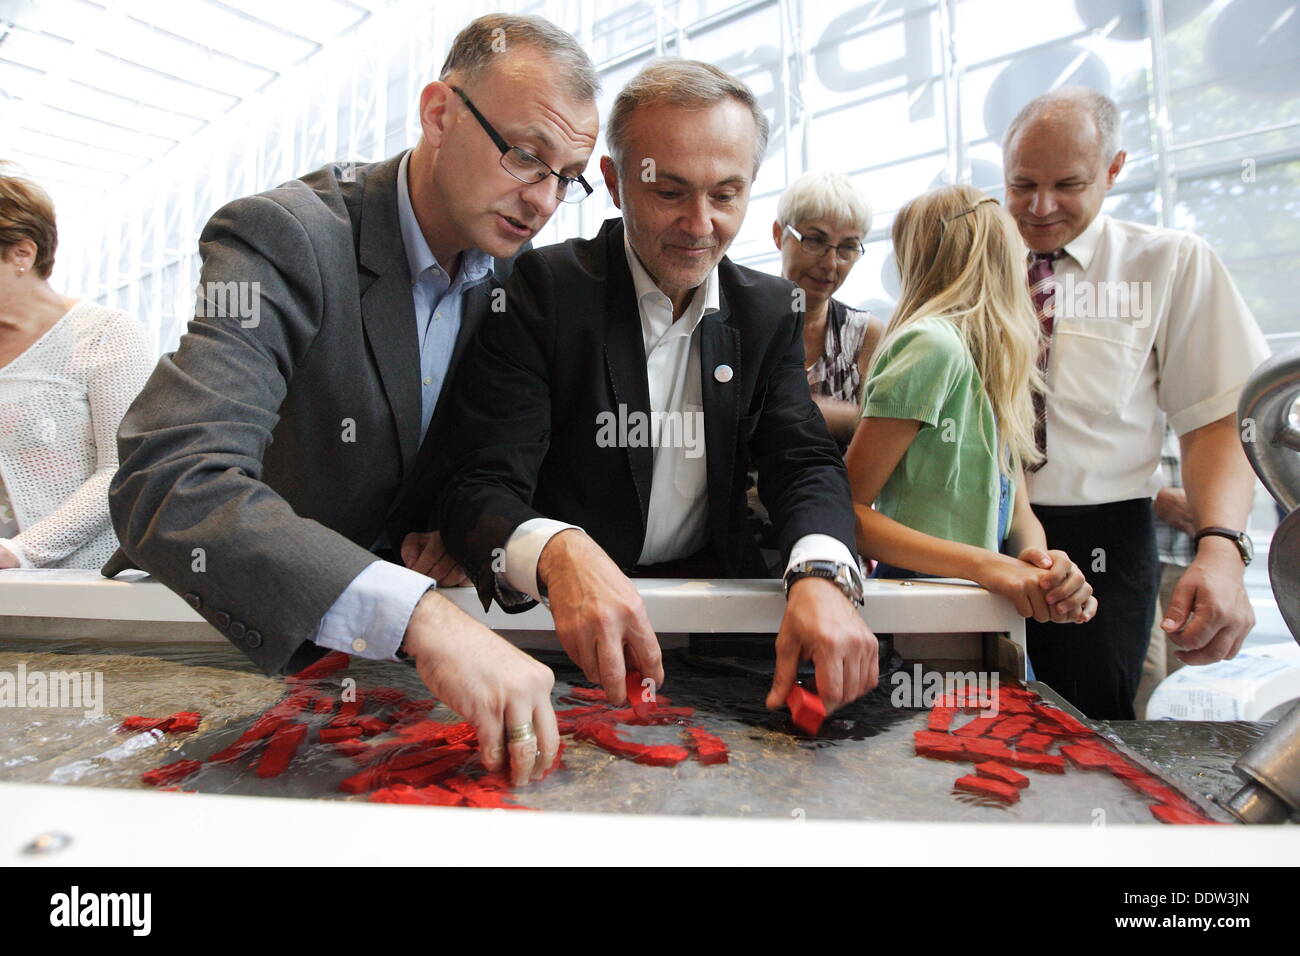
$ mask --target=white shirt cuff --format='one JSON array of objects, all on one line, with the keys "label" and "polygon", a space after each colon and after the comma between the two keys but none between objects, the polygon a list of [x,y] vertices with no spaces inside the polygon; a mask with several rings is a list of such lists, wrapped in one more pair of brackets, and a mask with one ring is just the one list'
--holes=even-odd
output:
[{"label": "white shirt cuff", "polygon": [[798,539],[792,547],[790,557],[786,567],[786,573],[797,563],[810,560],[831,561],[848,565],[860,579],[860,570],[857,560],[844,544],[832,536],[821,534],[810,534]]},{"label": "white shirt cuff", "polygon": [[401,645],[412,613],[425,592],[436,585],[430,577],[386,561],[377,560],[361,571],[340,595],[321,620],[314,638],[316,645],[367,659],[394,660]]},{"label": "white shirt cuff", "polygon": [[543,550],[552,537],[561,531],[569,529],[583,530],[577,526],[548,518],[534,518],[521,523],[510,536],[505,548],[505,569],[497,575],[498,583],[538,600],[542,601],[537,575],[537,565]]}]

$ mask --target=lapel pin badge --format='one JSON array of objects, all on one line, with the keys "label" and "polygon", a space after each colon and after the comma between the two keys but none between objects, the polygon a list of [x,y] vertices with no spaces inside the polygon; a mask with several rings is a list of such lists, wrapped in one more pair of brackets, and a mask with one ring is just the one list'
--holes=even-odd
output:
[{"label": "lapel pin badge", "polygon": [[723,364],[716,367],[714,373],[715,380],[724,384],[729,382],[733,377],[733,370],[729,365]]}]

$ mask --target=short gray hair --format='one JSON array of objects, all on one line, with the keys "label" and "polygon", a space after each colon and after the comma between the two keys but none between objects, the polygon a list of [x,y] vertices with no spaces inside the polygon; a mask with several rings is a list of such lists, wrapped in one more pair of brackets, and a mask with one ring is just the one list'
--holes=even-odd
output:
[{"label": "short gray hair", "polygon": [[811,171],[805,173],[788,186],[779,199],[776,218],[782,226],[793,226],[800,222],[821,219],[850,224],[858,229],[861,237],[865,239],[870,230],[872,211],[870,203],[845,174],[831,171]]},{"label": "short gray hair", "polygon": [[611,156],[621,170],[626,143],[627,129],[633,110],[650,105],[666,104],[708,107],[730,97],[748,107],[753,117],[757,131],[754,168],[755,175],[767,150],[769,124],[749,85],[713,65],[700,61],[671,57],[653,61],[640,71],[619,93],[608,118],[606,141]]},{"label": "short gray hair", "polygon": [[601,86],[595,66],[573,36],[541,17],[526,15],[489,14],[478,18],[461,30],[454,40],[440,73],[440,79],[445,81],[455,72],[467,83],[478,75],[493,61],[494,55],[521,46],[533,48],[550,57],[560,68],[559,73],[568,92],[577,100],[594,100]]},{"label": "short gray hair", "polygon": [[1113,100],[1101,93],[1090,88],[1068,85],[1034,98],[1014,118],[1003,139],[1004,153],[1021,127],[1045,114],[1056,112],[1063,109],[1082,110],[1091,118],[1097,131],[1103,160],[1109,162],[1119,150],[1119,110]]}]

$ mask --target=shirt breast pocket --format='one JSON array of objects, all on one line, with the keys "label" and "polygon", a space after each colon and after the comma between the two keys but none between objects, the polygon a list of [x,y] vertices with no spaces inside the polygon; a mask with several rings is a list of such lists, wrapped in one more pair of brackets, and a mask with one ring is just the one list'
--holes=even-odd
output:
[{"label": "shirt breast pocket", "polygon": [[1095,413],[1112,414],[1127,405],[1149,349],[1149,342],[1141,330],[1125,322],[1093,321],[1086,324],[1062,324],[1057,326],[1052,346],[1050,389],[1053,398]]}]

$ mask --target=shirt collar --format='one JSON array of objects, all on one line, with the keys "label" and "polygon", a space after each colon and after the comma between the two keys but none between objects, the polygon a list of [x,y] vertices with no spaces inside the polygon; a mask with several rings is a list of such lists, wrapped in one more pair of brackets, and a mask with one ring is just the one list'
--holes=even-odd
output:
[{"label": "shirt collar", "polygon": [[[689,327],[693,330],[704,315],[720,311],[720,293],[716,265],[696,290],[691,302],[683,316],[689,323]],[[631,246],[625,226],[624,233],[624,249],[632,275],[634,287],[639,305],[644,303],[648,297],[658,297],[668,301],[671,311],[671,301],[658,287]]]},{"label": "shirt collar", "polygon": [[1063,251],[1077,261],[1084,271],[1088,270],[1098,248],[1105,222],[1109,217],[1105,214],[1099,213],[1081,234],[1063,247]]},{"label": "shirt collar", "polygon": [[[400,230],[411,279],[413,285],[428,270],[435,268],[442,270],[425,239],[412,205],[407,177],[411,151],[407,150],[401,159],[398,170],[398,206]],[[461,256],[460,273],[462,285],[481,280],[491,268],[491,257],[480,249],[474,248],[465,251]]]}]

